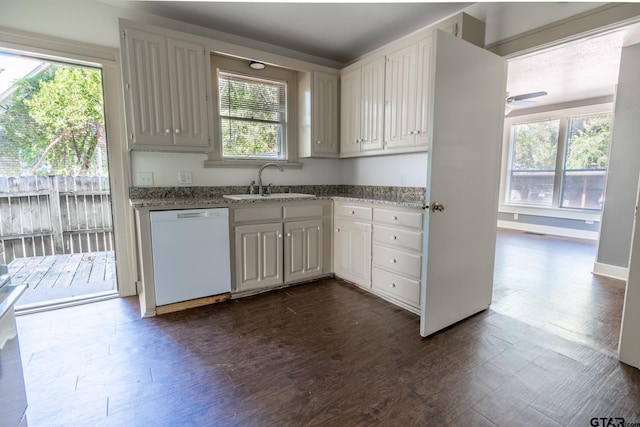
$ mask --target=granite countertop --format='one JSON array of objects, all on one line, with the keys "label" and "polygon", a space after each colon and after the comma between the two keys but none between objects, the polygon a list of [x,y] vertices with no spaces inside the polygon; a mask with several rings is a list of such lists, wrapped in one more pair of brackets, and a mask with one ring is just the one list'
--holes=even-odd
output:
[{"label": "granite countertop", "polygon": [[233,200],[220,197],[208,198],[161,198],[139,199],[130,199],[131,206],[137,209],[145,208],[192,207],[231,206],[258,204],[274,202],[298,202],[314,200],[338,200],[365,203],[370,203],[391,206],[397,206],[413,208],[421,208],[424,202],[402,201],[398,201],[350,196],[321,196],[294,198],[264,197],[266,198],[243,200]]},{"label": "granite countertop", "polygon": [[425,189],[420,187],[385,187],[363,186],[295,186],[297,187],[275,188],[274,193],[284,193],[296,189],[292,192],[316,195],[302,198],[290,198],[273,196],[263,198],[244,200],[234,200],[223,198],[222,194],[247,194],[244,187],[162,187],[150,188],[132,187],[130,191],[130,205],[136,209],[171,208],[191,208],[248,205],[275,202],[296,202],[314,200],[336,200],[415,208],[422,208],[425,198]]}]

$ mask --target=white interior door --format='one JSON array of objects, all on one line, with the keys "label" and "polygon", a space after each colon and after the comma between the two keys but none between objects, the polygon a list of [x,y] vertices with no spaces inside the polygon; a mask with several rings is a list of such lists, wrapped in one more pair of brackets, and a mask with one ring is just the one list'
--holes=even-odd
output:
[{"label": "white interior door", "polygon": [[[506,63],[502,58],[440,31],[434,33],[434,46],[430,85],[432,111],[427,172],[427,198],[430,210],[424,215],[424,257],[421,290],[421,335],[426,336],[487,308],[491,301],[494,263],[502,132],[506,81]],[[444,211],[433,210],[437,203],[444,205]]]}]

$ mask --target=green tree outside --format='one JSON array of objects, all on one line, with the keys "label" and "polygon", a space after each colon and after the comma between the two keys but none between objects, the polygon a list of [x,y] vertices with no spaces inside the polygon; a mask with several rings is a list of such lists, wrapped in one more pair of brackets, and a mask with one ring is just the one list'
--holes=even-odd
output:
[{"label": "green tree outside", "polygon": [[101,74],[99,70],[59,65],[53,65],[45,71],[33,77],[20,79],[15,85],[15,90],[9,104],[4,106],[5,111],[0,116],[0,140],[6,141],[17,146],[20,162],[28,167],[32,175],[81,175],[106,173],[106,158],[100,166],[95,161],[96,148],[105,135]]},{"label": "green tree outside", "polygon": [[572,120],[566,157],[565,169],[571,170],[580,169],[607,169],[609,147],[611,136],[611,114],[604,115],[590,116],[577,118]]},{"label": "green tree outside", "polygon": [[559,124],[558,120],[547,121],[514,125],[513,130],[513,157],[512,168],[515,170],[551,170],[555,169],[558,145]]}]

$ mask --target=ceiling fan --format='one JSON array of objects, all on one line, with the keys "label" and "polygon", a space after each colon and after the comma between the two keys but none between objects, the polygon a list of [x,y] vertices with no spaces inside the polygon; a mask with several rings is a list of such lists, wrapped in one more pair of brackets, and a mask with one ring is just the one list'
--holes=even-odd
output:
[{"label": "ceiling fan", "polygon": [[519,106],[523,106],[532,105],[536,102],[529,99],[535,98],[547,95],[547,91],[540,91],[538,92],[534,92],[512,96],[508,96],[506,99],[507,106],[515,107]]}]

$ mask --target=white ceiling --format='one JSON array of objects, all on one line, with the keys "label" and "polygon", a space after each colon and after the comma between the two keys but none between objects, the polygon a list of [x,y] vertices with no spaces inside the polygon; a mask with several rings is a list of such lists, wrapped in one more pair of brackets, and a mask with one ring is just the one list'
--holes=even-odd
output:
[{"label": "white ceiling", "polygon": [[509,96],[541,91],[546,91],[548,95],[530,100],[536,104],[519,107],[523,109],[587,99],[613,96],[618,79],[621,50],[625,37],[625,29],[565,44],[508,61],[508,76],[507,89]]},{"label": "white ceiling", "polygon": [[180,1],[100,0],[106,3],[110,3],[226,33],[260,41],[293,50],[344,65],[377,48],[394,40],[445,18],[462,10],[472,3],[437,3],[433,2],[383,3],[290,2],[286,3],[256,2]]},{"label": "white ceiling", "polygon": [[[403,3],[342,3],[331,0],[323,3],[297,2],[279,3],[261,2],[179,1],[97,0],[105,2],[265,43],[311,55],[341,67],[385,44],[467,8],[471,3],[411,2]],[[621,47],[625,36],[623,30],[603,37],[594,37],[510,60],[507,90],[510,95],[541,91],[549,92],[547,96],[536,99],[535,107],[613,95],[617,80]],[[486,20],[500,26],[501,4],[486,4],[494,7],[486,8]],[[558,2],[559,9],[567,5]]]}]

